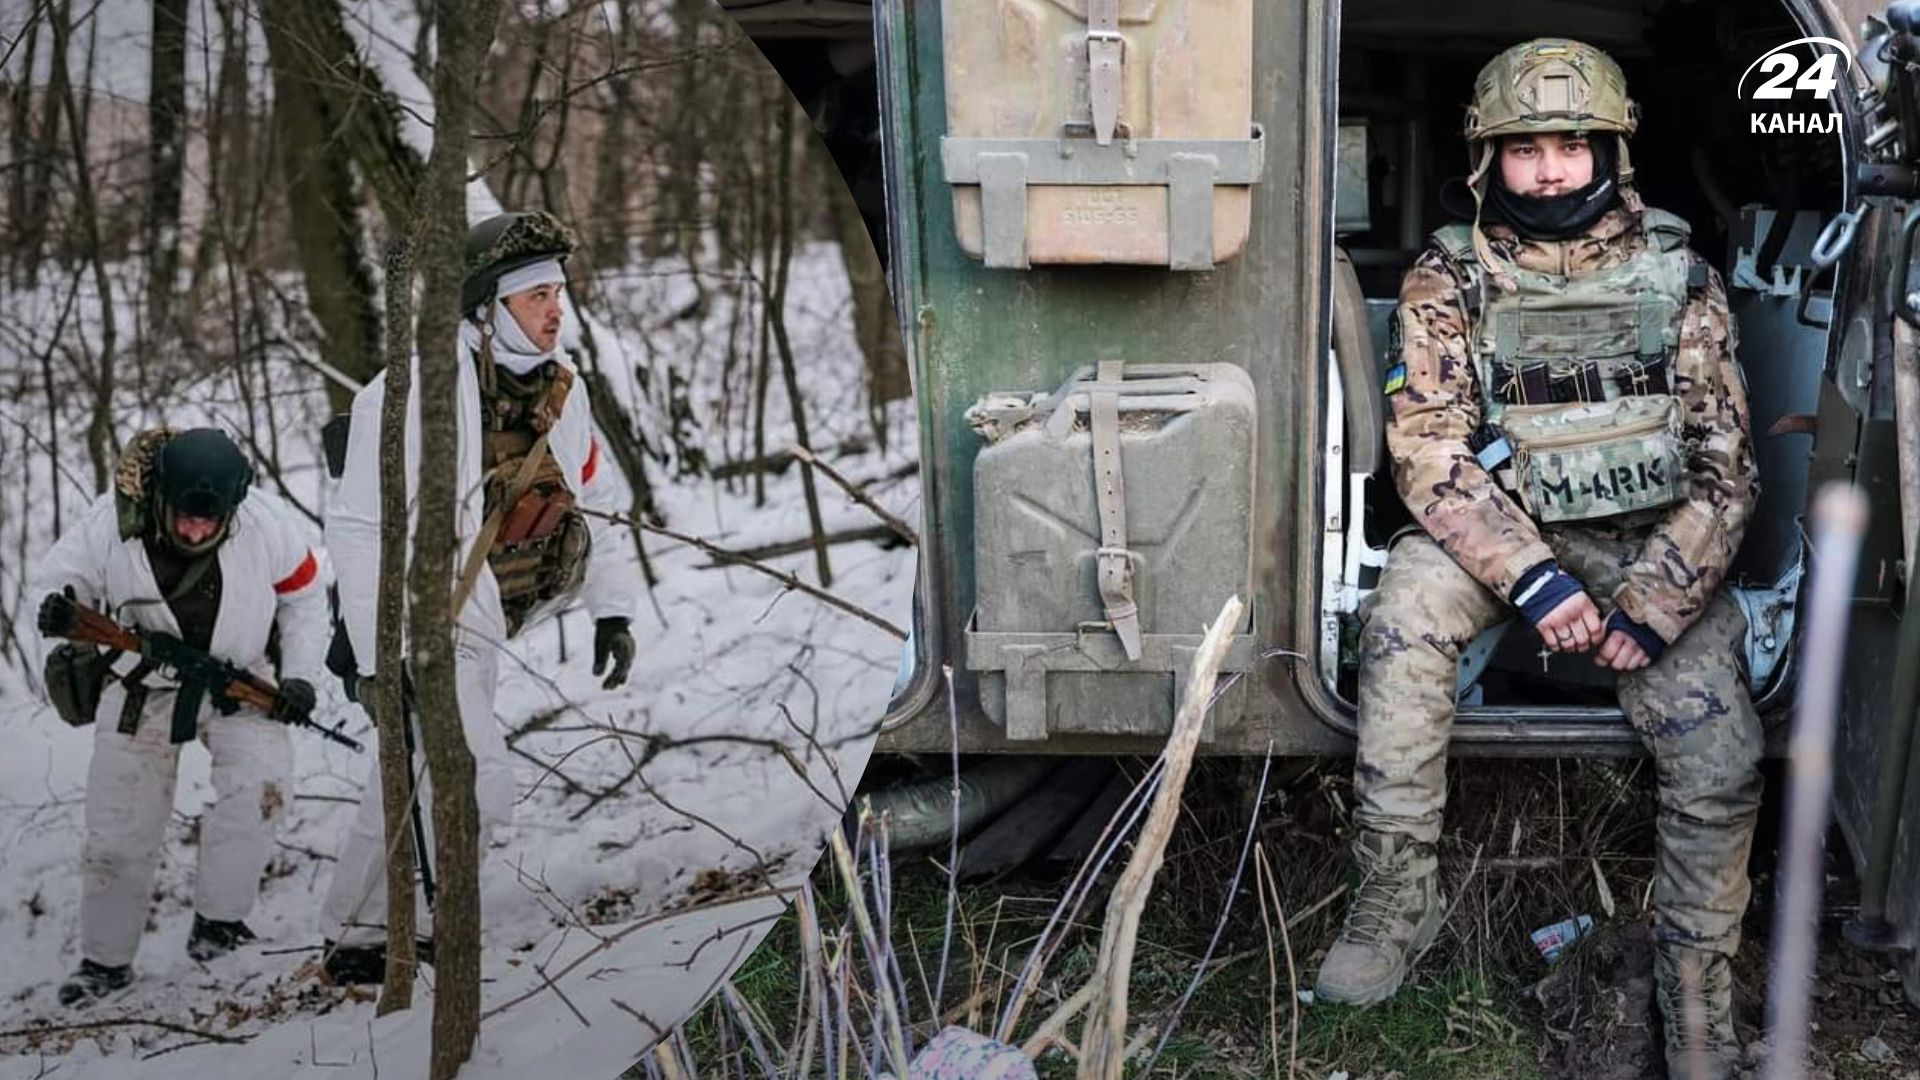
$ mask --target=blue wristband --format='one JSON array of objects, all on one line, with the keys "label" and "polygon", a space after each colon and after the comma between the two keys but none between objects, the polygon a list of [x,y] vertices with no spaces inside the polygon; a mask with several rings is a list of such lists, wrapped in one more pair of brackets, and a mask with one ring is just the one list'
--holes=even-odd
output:
[{"label": "blue wristband", "polygon": [[1608,616],[1603,628],[1607,635],[1616,630],[1626,632],[1647,655],[1650,661],[1657,661],[1662,655],[1666,646],[1665,642],[1655,631],[1643,624],[1625,615],[1623,611],[1616,609]]},{"label": "blue wristband", "polygon": [[1546,560],[1530,569],[1517,581],[1509,598],[1531,624],[1536,625],[1568,598],[1583,591],[1583,586],[1579,579],[1560,569],[1555,560]]}]

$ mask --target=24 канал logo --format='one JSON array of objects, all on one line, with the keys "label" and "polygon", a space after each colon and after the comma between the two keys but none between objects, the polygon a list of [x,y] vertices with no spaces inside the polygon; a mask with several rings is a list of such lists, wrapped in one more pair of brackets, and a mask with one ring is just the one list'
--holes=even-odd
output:
[{"label": "24 \u043a\u0430\u043d\u0430\u043b logo", "polygon": [[[1839,134],[1841,115],[1830,106],[1831,95],[1841,82],[1840,61],[1850,73],[1854,59],[1847,44],[1829,37],[1805,37],[1780,45],[1755,60],[1742,75],[1736,90],[1741,98],[1755,103],[1750,116],[1750,134]],[[1789,51],[1805,45],[1813,55],[1810,64],[1800,52]],[[1762,103],[1782,103],[1771,108]]]}]

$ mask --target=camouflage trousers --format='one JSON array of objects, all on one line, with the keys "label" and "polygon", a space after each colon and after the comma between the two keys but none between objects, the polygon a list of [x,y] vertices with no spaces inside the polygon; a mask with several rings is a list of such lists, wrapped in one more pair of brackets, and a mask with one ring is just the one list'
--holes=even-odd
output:
[{"label": "camouflage trousers", "polygon": [[[1745,617],[1723,590],[1698,620],[1650,666],[1616,677],[1618,701],[1655,760],[1658,786],[1657,853],[1652,900],[1662,939],[1729,955],[1739,946],[1739,924],[1751,893],[1746,868],[1762,794],[1758,765],[1765,736],[1742,673]],[[1437,842],[1445,799],[1445,760],[1455,707],[1456,663],[1461,650],[1482,631],[1518,613],[1463,570],[1426,534],[1411,534],[1394,546],[1379,586],[1362,617],[1355,821],[1363,828]],[[1591,526],[1546,528],[1545,537],[1563,569],[1579,577],[1605,617],[1624,569],[1638,556],[1645,532]],[[1593,654],[1576,654],[1582,664]]]}]

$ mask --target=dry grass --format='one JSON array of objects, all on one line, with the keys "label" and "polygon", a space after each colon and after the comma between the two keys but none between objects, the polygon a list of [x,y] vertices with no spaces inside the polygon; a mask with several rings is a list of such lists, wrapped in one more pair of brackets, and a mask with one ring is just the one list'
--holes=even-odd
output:
[{"label": "dry grass", "polygon": [[[1533,928],[1579,913],[1632,917],[1644,904],[1651,862],[1651,783],[1637,761],[1463,762],[1454,769],[1441,866],[1452,907],[1448,927],[1394,1003],[1371,1010],[1294,1006],[1344,914],[1351,789],[1344,761],[1278,761],[1256,803],[1262,760],[1200,762],[1183,796],[1183,810],[1145,911],[1132,976],[1129,1075],[1184,1075],[1286,1076],[1324,1076],[1334,1068],[1361,1076],[1538,1076],[1551,1048],[1526,991],[1546,970],[1527,936]],[[680,1075],[876,1076],[948,1024],[957,1023],[1032,1050],[1042,1075],[1072,1075],[1082,1017],[1065,1007],[1094,972],[1105,896],[1127,854],[1118,851],[1098,874],[1064,874],[1038,867],[949,896],[943,859],[886,861],[882,826],[870,821],[815,874],[814,889],[736,975],[729,990],[686,1027]],[[1221,919],[1228,884],[1240,881],[1230,918]],[[1150,762],[1125,762],[1130,777],[1150,779]],[[645,1063],[635,1075],[669,1075]]]}]

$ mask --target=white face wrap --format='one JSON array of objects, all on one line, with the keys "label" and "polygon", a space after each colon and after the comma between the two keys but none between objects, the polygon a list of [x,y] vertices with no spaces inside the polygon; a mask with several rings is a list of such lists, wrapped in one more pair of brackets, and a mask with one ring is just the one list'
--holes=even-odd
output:
[{"label": "white face wrap", "polygon": [[520,267],[501,275],[496,285],[496,295],[502,298],[543,285],[564,283],[565,278],[564,271],[558,259],[548,259]]},{"label": "white face wrap", "polygon": [[544,285],[556,285],[565,282],[564,272],[559,260],[548,259],[522,267],[502,275],[498,283],[492,313],[495,362],[517,375],[522,375],[549,359],[557,349],[543,351],[538,349],[506,307],[505,298]]}]

